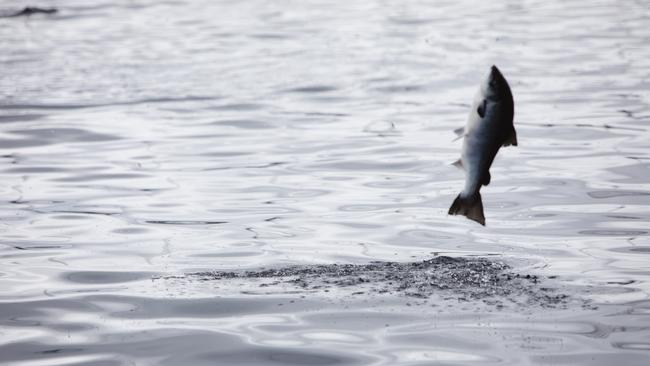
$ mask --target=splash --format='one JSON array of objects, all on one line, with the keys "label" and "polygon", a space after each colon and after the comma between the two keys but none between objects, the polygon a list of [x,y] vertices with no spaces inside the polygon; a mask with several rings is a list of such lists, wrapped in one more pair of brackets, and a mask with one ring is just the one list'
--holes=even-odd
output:
[{"label": "splash", "polygon": [[547,307],[564,306],[570,297],[542,284],[551,280],[534,275],[515,273],[510,265],[501,261],[495,261],[480,257],[458,258],[440,256],[425,260],[414,262],[390,262],[377,261],[366,264],[299,265],[277,268],[242,271],[214,271],[190,273],[188,277],[206,281],[236,282],[240,285],[242,281],[267,290],[292,288],[294,292],[329,292],[335,289],[350,290],[352,295],[396,294],[423,299],[436,295],[463,301],[481,301],[487,304],[502,307],[506,302],[523,306],[536,305]]}]

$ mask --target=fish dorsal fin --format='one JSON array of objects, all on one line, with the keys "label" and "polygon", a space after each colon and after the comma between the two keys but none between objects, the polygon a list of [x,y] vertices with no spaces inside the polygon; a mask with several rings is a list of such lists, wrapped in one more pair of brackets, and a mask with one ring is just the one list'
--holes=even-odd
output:
[{"label": "fish dorsal fin", "polygon": [[512,145],[513,146],[517,146],[518,144],[517,139],[516,132],[514,128],[513,127],[505,141],[504,139],[503,146],[508,146]]},{"label": "fish dorsal fin", "polygon": [[482,119],[485,115],[485,113],[487,105],[487,100],[485,99],[483,99],[481,103],[479,105],[477,109],[478,116],[479,115]]},{"label": "fish dorsal fin", "polygon": [[486,186],[489,185],[489,184],[491,180],[491,173],[490,175],[489,171],[486,171],[482,178],[481,184]]},{"label": "fish dorsal fin", "polygon": [[462,159],[458,159],[458,160],[451,164],[453,165],[460,169],[464,169],[463,162],[462,164]]}]

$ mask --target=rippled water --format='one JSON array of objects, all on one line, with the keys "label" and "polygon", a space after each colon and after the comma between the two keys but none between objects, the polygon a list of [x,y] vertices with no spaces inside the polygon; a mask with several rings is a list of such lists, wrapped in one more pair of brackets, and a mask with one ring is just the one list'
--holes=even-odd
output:
[{"label": "rippled water", "polygon": [[[650,8],[646,1],[401,1],[61,1],[33,4],[59,7],[58,14],[0,19],[0,362],[19,365],[160,365],[328,365],[332,364],[415,365],[649,365],[650,359]],[[533,289],[550,286],[573,299],[563,306],[509,305],[501,308],[455,296],[453,290],[424,300],[399,293],[352,294],[350,290],[302,291],[279,284],[266,292],[254,282],[245,284],[186,277],[192,273],[331,264],[365,264],[375,261],[415,262],[435,255],[494,258],[516,271],[545,279]],[[492,63],[500,67],[514,91],[519,147],[502,149],[492,168],[492,183],[482,190],[487,220],[485,228],[463,218],[446,215],[448,207],[463,184],[463,173],[451,166],[461,148],[452,131],[463,125],[475,90]],[[23,1],[4,1],[3,14],[22,9]]]}]

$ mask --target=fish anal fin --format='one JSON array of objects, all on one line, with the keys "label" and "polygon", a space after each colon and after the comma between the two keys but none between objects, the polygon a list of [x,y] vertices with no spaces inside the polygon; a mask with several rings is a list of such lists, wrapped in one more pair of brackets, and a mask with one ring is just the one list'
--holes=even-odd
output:
[{"label": "fish anal fin", "polygon": [[514,146],[518,146],[517,138],[515,129],[513,127],[512,129],[506,138],[503,143],[503,146],[510,146],[510,145]]},{"label": "fish anal fin", "polygon": [[454,215],[463,215],[472,220],[484,226],[485,226],[485,220],[483,207],[481,198],[480,193],[475,193],[477,194],[467,197],[463,197],[461,193],[458,195],[452,204],[447,214]]},{"label": "fish anal fin", "polygon": [[464,169],[463,162],[462,164],[462,159],[458,159],[458,160],[451,164],[453,165],[460,169]]}]

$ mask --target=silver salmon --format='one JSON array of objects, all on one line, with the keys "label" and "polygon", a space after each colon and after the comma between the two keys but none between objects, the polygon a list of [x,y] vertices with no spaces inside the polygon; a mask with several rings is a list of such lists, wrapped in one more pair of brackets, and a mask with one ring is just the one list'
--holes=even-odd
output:
[{"label": "silver salmon", "polygon": [[462,192],[456,197],[449,210],[450,215],[463,215],[485,226],[485,219],[480,189],[484,185],[489,185],[491,177],[489,169],[498,151],[502,146],[517,145],[516,131],[513,124],[514,110],[514,103],[510,88],[506,80],[496,66],[492,66],[489,75],[481,85],[475,97],[465,128],[458,132],[464,137],[461,158],[453,164],[465,170],[466,174],[465,186]]}]

